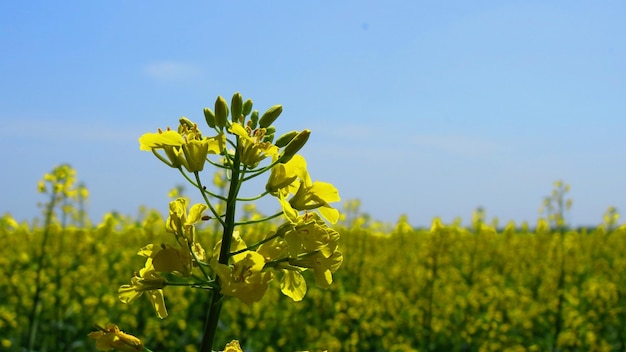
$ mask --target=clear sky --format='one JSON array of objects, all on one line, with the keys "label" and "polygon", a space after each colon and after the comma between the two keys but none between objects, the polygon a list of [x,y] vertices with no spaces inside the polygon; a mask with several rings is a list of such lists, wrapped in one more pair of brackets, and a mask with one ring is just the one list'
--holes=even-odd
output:
[{"label": "clear sky", "polygon": [[255,101],[255,108],[262,110],[281,103],[285,110],[276,124],[280,131],[311,128],[312,136],[304,151],[313,179],[335,183],[343,199],[361,199],[362,209],[376,219],[391,222],[406,213],[414,226],[425,226],[437,215],[449,222],[458,215],[468,221],[474,209],[481,205],[492,219],[536,222],[543,197],[550,193],[553,181],[561,179],[570,184],[574,203],[569,219],[573,225],[598,225],[608,205],[626,213],[626,1],[61,1],[8,1],[0,2],[0,147],[2,151],[0,214],[7,211],[19,219],[31,219],[41,213],[36,203],[46,199],[36,192],[37,181],[59,163],[70,163],[91,192],[90,215],[96,222],[110,209],[133,215],[141,204],[166,211],[168,190],[183,180],[149,153],[139,151],[137,137],[160,127],[175,126],[180,115],[202,123],[202,107],[212,107],[217,94],[229,99],[236,90]]}]

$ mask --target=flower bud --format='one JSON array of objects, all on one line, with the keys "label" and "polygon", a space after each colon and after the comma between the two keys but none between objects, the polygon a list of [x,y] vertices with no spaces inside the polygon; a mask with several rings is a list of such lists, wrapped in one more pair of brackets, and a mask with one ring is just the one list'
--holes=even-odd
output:
[{"label": "flower bud", "polygon": [[280,158],[282,162],[286,162],[292,158],[307,142],[310,135],[310,130],[306,129],[297,134],[287,145],[284,149],[283,154]]},{"label": "flower bud", "polygon": [[216,118],[214,113],[211,109],[207,108],[204,108],[204,114],[207,125],[211,128],[215,128],[216,124]]},{"label": "flower bud", "polygon": [[254,110],[251,115],[250,121],[251,121],[250,127],[252,130],[256,129],[259,118],[259,114],[258,110]]},{"label": "flower bud", "polygon": [[274,133],[270,133],[272,134],[266,134],[264,137],[262,141],[265,142],[272,143],[274,138]]},{"label": "flower bud", "polygon": [[271,126],[273,122],[277,119],[282,112],[282,108],[283,109],[281,105],[275,105],[271,107],[262,115],[262,116],[259,121],[259,127],[264,128]]},{"label": "flower bud", "polygon": [[229,113],[228,106],[226,101],[223,97],[219,96],[217,97],[215,104],[215,108],[216,126],[220,128],[224,128],[227,124],[227,120],[228,114]]},{"label": "flower bud", "polygon": [[245,116],[249,115],[252,110],[253,102],[251,99],[247,99],[243,104],[242,110],[242,114]]},{"label": "flower bud", "polygon": [[[179,119],[180,126],[183,126],[187,128],[187,129],[191,129],[193,128],[195,124],[190,120],[184,116]],[[179,132],[180,134],[180,131]]]},{"label": "flower bud", "polygon": [[298,131],[294,130],[295,131],[291,131],[284,134],[276,140],[275,145],[280,148],[281,148],[287,145],[298,133]]},{"label": "flower bud", "polygon": [[242,115],[243,107],[243,100],[241,94],[238,92],[233,95],[233,96],[231,100],[231,118],[233,122],[237,122],[241,115]]}]

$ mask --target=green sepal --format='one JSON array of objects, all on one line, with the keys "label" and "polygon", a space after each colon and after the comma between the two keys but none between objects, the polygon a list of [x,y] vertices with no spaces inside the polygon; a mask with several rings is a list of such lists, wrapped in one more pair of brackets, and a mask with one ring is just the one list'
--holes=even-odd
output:
[{"label": "green sepal", "polygon": [[179,119],[180,126],[184,126],[188,128],[186,129],[192,129],[194,126],[195,125],[194,122],[193,122],[187,118],[183,116]]}]

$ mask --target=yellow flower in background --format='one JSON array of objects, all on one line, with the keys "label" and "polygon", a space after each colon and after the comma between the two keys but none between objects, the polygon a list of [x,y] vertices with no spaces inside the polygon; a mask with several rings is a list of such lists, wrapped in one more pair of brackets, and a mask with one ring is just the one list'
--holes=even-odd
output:
[{"label": "yellow flower in background", "polygon": [[92,332],[88,334],[88,337],[96,341],[96,349],[100,351],[108,351],[113,349],[128,352],[137,352],[143,350],[143,342],[135,336],[122,332],[116,324],[109,323],[103,328],[99,327],[99,331]]}]

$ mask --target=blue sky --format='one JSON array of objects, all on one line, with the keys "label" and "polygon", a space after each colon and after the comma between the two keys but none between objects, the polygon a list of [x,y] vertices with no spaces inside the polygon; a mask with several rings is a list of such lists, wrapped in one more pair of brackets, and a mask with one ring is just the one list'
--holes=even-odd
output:
[{"label": "blue sky", "polygon": [[447,222],[458,216],[468,220],[476,207],[483,206],[492,219],[536,222],[542,198],[550,193],[553,181],[561,179],[571,184],[574,203],[568,220],[575,225],[597,225],[609,205],[626,212],[626,3],[619,1],[266,1],[148,1],[5,1],[0,4],[0,145],[5,155],[0,180],[4,187],[0,201],[0,213],[9,212],[23,221],[40,215],[37,203],[46,200],[36,192],[37,181],[59,163],[70,163],[91,191],[90,214],[96,222],[110,209],[134,215],[141,204],[165,211],[168,189],[183,182],[178,174],[138,148],[137,137],[158,127],[175,126],[180,115],[203,122],[202,107],[212,107],[217,94],[228,98],[238,90],[261,110],[280,103],[285,110],[276,124],[280,131],[310,128],[313,134],[304,151],[313,178],[335,184],[344,200],[359,198],[363,209],[375,219],[392,222],[405,213],[413,225],[423,226],[439,215]]}]

